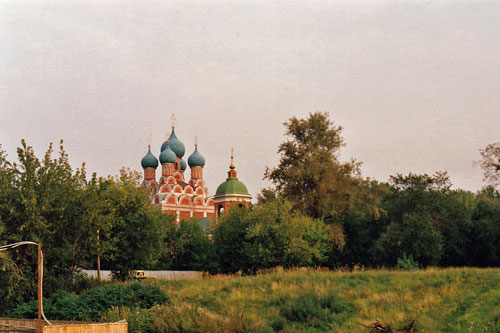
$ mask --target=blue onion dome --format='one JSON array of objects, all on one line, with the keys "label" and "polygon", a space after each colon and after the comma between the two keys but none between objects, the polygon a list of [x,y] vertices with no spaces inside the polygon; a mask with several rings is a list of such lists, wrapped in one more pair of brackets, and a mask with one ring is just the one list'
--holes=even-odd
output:
[{"label": "blue onion dome", "polygon": [[141,165],[144,169],[149,167],[154,168],[156,169],[158,166],[158,160],[151,152],[150,148],[148,148],[148,152],[143,158],[141,161]]},{"label": "blue onion dome", "polygon": [[194,167],[204,167],[205,163],[205,159],[199,152],[197,146],[195,146],[195,150],[188,159],[188,163],[191,168]]},{"label": "blue onion dome", "polygon": [[164,151],[167,147],[168,146],[168,142],[166,141],[161,145],[161,149],[160,153]]},{"label": "blue onion dome", "polygon": [[187,168],[187,164],[185,160],[183,159],[181,159],[180,162],[181,170],[185,171]]},{"label": "blue onion dome", "polygon": [[163,164],[166,163],[176,163],[177,159],[177,157],[170,147],[170,145],[167,145],[166,149],[161,153],[159,158],[161,163]]},{"label": "blue onion dome", "polygon": [[177,157],[181,158],[184,156],[185,152],[185,147],[183,143],[176,137],[174,129],[172,127],[172,132],[168,141],[169,141],[169,145],[171,149],[176,155]]}]

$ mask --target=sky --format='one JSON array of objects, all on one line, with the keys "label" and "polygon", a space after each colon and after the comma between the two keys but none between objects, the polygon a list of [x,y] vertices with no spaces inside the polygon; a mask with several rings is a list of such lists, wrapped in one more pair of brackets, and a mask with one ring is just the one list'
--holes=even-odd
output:
[{"label": "sky", "polygon": [[254,197],[271,183],[262,179],[266,168],[279,164],[278,145],[285,140],[283,123],[293,116],[303,118],[316,111],[327,112],[334,123],[344,128],[342,134],[347,145],[342,149],[341,160],[361,160],[363,176],[385,181],[396,173],[433,173],[439,170],[448,171],[454,187],[474,191],[484,186],[482,172],[474,162],[480,159],[479,149],[500,139],[500,2],[496,1],[203,1],[5,1],[0,2],[0,144],[12,161],[22,138],[42,157],[50,142],[58,143],[62,138],[74,169],[85,162],[88,170],[102,176],[117,174],[122,166],[141,171],[140,161],[147,151],[147,138],[152,137],[152,150],[158,157],[161,144],[170,130],[172,112],[176,118],[176,134],[186,147],[186,159],[194,151],[194,135],[199,136],[199,151],[207,158],[204,173],[211,195],[227,176],[231,147],[235,148],[235,162],[239,176]]}]

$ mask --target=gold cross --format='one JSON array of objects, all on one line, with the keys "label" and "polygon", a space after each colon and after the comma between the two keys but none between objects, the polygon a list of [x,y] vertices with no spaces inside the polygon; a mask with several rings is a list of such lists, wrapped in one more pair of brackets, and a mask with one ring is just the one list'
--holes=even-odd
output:
[{"label": "gold cross", "polygon": [[176,121],[175,115],[176,114],[172,113],[171,122],[172,120],[172,128],[175,128],[175,119]]},{"label": "gold cross", "polygon": [[199,145],[198,144],[198,137],[196,134],[194,138],[195,142],[195,146]]},{"label": "gold cross", "polygon": [[234,168],[234,150],[235,152],[234,148],[231,148],[231,163],[230,168]]},{"label": "gold cross", "polygon": [[151,145],[151,137],[148,137],[147,141],[148,139],[148,146],[150,149]]}]

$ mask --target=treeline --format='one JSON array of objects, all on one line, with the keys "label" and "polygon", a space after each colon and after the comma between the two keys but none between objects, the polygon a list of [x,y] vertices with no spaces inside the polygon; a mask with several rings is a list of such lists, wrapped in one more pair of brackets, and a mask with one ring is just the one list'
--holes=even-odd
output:
[{"label": "treeline", "polygon": [[[53,157],[53,149],[51,144],[42,160],[37,157],[32,148],[23,141],[22,146],[17,149],[17,163],[9,162],[4,152],[0,150],[0,246],[21,241],[42,242],[44,261],[44,294],[48,296],[59,290],[73,290],[84,281],[79,273],[81,268],[96,268],[98,255],[104,268],[113,270],[117,278],[125,279],[131,268],[154,267],[164,247],[164,239],[168,229],[174,228],[171,217],[162,213],[151,205],[140,184],[140,174],[123,170],[118,177],[97,178],[95,174],[88,178],[84,166],[74,172],[71,168],[61,142],[58,156]],[[13,305],[32,299],[37,293],[37,247],[30,245],[23,245],[0,253],[0,315],[13,308]]]},{"label": "treeline", "polygon": [[[415,268],[429,266],[500,266],[500,194],[497,190],[500,150],[495,143],[481,150],[481,165],[492,184],[477,193],[451,189],[451,182],[446,172],[437,172],[433,175],[399,174],[390,177],[389,182],[380,182],[362,177],[358,161],[340,162],[340,149],[344,144],[341,134],[342,128],[333,124],[325,113],[312,113],[305,119],[292,118],[285,124],[287,139],[277,148],[281,157],[279,165],[266,171],[265,176],[274,185],[259,194],[257,203],[248,209],[234,207],[206,230],[195,220],[182,221],[178,226],[171,215],[165,214],[150,204],[138,173],[122,170],[117,177],[99,178],[95,175],[87,176],[84,164],[80,169],[72,170],[62,144],[55,158],[52,145],[41,160],[24,141],[17,151],[17,163],[10,162],[0,148],[0,246],[24,240],[43,243],[45,267],[44,292],[48,296],[61,289],[78,291],[86,285],[79,272],[81,268],[96,268],[99,257],[102,269],[111,269],[117,278],[126,279],[130,269],[175,269],[247,274],[278,266],[288,267],[307,266],[336,268],[341,266],[390,267]],[[5,314],[17,304],[32,299],[36,293],[36,246],[22,246],[0,253],[0,315]]]}]

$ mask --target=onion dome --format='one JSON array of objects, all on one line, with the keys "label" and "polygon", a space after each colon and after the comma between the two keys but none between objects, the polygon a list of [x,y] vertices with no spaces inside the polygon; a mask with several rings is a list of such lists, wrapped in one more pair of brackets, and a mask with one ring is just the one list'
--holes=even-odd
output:
[{"label": "onion dome", "polygon": [[168,142],[166,141],[161,145],[161,149],[160,153],[164,151],[167,147],[168,146]]},{"label": "onion dome", "polygon": [[172,128],[172,131],[170,137],[168,141],[171,149],[176,155],[177,157],[181,158],[184,156],[185,152],[185,147],[183,143],[176,137],[174,128]]},{"label": "onion dome", "polygon": [[159,163],[158,164],[158,159],[152,154],[150,148],[148,148],[148,152],[143,158],[141,161],[141,165],[144,169],[149,168],[157,168]]},{"label": "onion dome", "polygon": [[249,195],[247,188],[243,183],[238,180],[238,178],[227,178],[225,182],[219,185],[216,191],[216,195],[237,194],[245,195]]},{"label": "onion dome", "polygon": [[168,163],[172,163],[172,164],[176,163],[177,159],[177,157],[170,147],[170,144],[168,144],[165,150],[161,153],[159,158],[161,163],[163,164]]},{"label": "onion dome", "polygon": [[196,167],[204,167],[205,163],[205,159],[198,150],[197,145],[195,146],[195,150],[188,159],[188,163],[191,168]]},{"label": "onion dome", "polygon": [[181,159],[180,162],[181,170],[184,171],[187,169],[187,164],[185,160],[183,159]]}]

